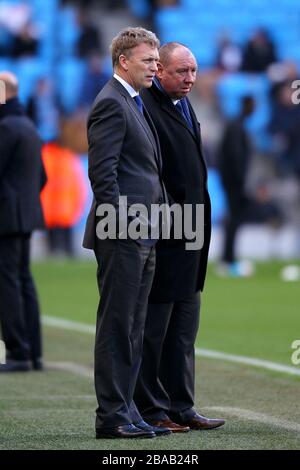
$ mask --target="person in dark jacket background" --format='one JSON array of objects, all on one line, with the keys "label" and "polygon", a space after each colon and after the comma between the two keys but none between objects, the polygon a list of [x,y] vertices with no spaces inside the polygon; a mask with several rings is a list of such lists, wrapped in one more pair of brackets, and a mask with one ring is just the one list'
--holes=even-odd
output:
[{"label": "person in dark jacket background", "polygon": [[245,120],[254,113],[255,103],[251,96],[244,96],[241,101],[241,110],[238,117],[228,122],[226,126],[221,140],[218,159],[219,169],[223,185],[227,200],[228,208],[227,219],[225,225],[225,237],[222,258],[224,263],[231,264],[235,262],[235,241],[238,228],[242,223],[242,219],[246,219],[245,214],[246,208],[250,207],[250,201],[247,193],[246,184],[252,150],[250,139],[245,127]]},{"label": "person in dark jacket background", "polygon": [[0,321],[3,339],[6,349],[6,363],[0,365],[0,372],[6,372],[27,371],[31,369],[39,370],[43,369],[39,304],[34,283],[30,270],[30,239],[32,231],[43,227],[43,218],[40,200],[40,192],[46,181],[46,176],[41,157],[41,142],[32,122],[26,115],[22,106],[18,99],[18,82],[16,77],[9,72],[1,72],[0,81],[5,85],[6,103],[0,106]]},{"label": "person in dark jacket background", "polygon": [[252,96],[246,95],[241,98],[241,107],[239,115],[227,123],[220,143],[218,159],[219,169],[223,186],[226,196],[228,208],[224,231],[225,233],[222,257],[222,263],[218,269],[219,273],[223,275],[231,275],[235,277],[242,277],[252,275],[252,267],[246,263],[238,262],[236,258],[236,239],[238,230],[244,223],[263,223],[268,222],[275,226],[280,225],[282,217],[278,208],[275,203],[271,200],[266,187],[262,185],[256,190],[256,194],[250,194],[247,185],[248,175],[253,151],[249,134],[246,127],[246,121],[253,114],[255,107],[255,101]]}]

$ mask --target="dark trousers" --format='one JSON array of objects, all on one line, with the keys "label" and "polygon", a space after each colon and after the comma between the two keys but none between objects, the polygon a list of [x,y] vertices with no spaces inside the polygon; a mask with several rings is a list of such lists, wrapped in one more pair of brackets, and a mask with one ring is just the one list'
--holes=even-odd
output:
[{"label": "dark trousers", "polygon": [[175,422],[177,417],[185,421],[195,414],[194,407],[195,360],[194,345],[199,325],[200,307],[200,294],[197,293],[183,301],[178,301],[171,303],[149,304],[147,315],[144,339],[143,358],[134,398],[139,411],[145,420],[160,420],[170,416]]},{"label": "dark trousers", "polygon": [[276,223],[281,222],[282,217],[278,208],[272,201],[261,202],[245,197],[241,197],[238,195],[227,194],[228,204],[228,212],[227,219],[225,223],[225,235],[223,252],[222,256],[222,260],[227,263],[231,263],[236,260],[235,251],[236,239],[239,228],[244,224],[249,223],[267,223],[265,222]]},{"label": "dark trousers", "polygon": [[242,216],[243,206],[233,205],[229,207],[229,212],[225,223],[224,232],[224,243],[223,254],[222,258],[225,263],[232,263],[236,260],[235,251],[236,238],[239,227],[242,225]]},{"label": "dark trousers", "polygon": [[62,255],[64,254],[71,257],[74,256],[73,235],[73,231],[72,227],[55,227],[57,228],[48,229],[47,235],[48,239],[50,253],[54,255]]},{"label": "dark trousers", "polygon": [[140,366],[142,354],[144,328],[147,310],[147,301],[152,283],[155,265],[155,248],[150,246],[142,245],[130,239],[128,240],[113,240],[97,241],[95,252],[98,264],[98,271],[97,275],[100,299],[97,315],[95,350],[95,386],[98,403],[98,407],[96,411],[96,429],[115,427],[123,424],[136,423],[142,419],[133,401],[133,395]]},{"label": "dark trousers", "polygon": [[40,315],[38,301],[34,282],[30,270],[30,234],[25,235],[11,236],[0,237],[0,320],[3,338],[6,348],[8,357],[17,360],[38,360],[42,355]]}]

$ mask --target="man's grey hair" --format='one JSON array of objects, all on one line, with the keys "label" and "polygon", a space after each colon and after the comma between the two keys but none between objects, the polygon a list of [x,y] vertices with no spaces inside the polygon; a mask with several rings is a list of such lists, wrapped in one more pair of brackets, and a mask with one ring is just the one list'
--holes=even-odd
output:
[{"label": "man's grey hair", "polygon": [[149,44],[150,46],[158,48],[160,47],[160,43],[156,35],[152,32],[145,29],[141,27],[129,27],[120,31],[117,36],[113,38],[110,48],[112,57],[112,64],[114,69],[119,63],[119,59],[120,55],[124,55],[128,58],[130,57],[131,51],[133,48],[143,43]]},{"label": "man's grey hair", "polygon": [[9,99],[18,95],[18,80],[16,76],[17,75],[15,75],[9,71],[0,71],[1,92],[4,88],[4,94],[5,96],[1,98],[5,98],[4,102]]}]

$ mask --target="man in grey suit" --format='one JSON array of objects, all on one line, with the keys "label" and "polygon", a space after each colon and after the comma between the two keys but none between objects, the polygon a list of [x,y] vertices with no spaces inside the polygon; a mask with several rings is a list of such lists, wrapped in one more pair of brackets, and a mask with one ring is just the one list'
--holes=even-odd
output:
[{"label": "man in grey suit", "polygon": [[[144,422],[133,401],[133,395],[140,366],[148,297],[152,282],[155,264],[155,239],[150,238],[133,240],[121,228],[122,224],[131,222],[136,218],[126,213],[124,221],[124,208],[120,202],[120,196],[127,197],[127,205],[142,204],[149,210],[152,204],[160,204],[167,201],[161,175],[161,161],[158,138],[150,117],[144,107],[138,92],[143,88],[151,86],[157,67],[159,42],[154,34],[142,28],[128,28],[123,30],[113,39],[111,47],[114,76],[103,88],[96,99],[88,120],[89,162],[89,174],[94,198],[87,222],[83,246],[94,250],[98,265],[97,280],[101,295],[97,315],[95,351],[95,384],[98,406],[96,413],[96,438],[153,437],[157,434],[169,433],[168,429],[158,429]],[[99,228],[104,219],[98,217],[104,207],[114,208],[118,227],[116,232],[105,237]],[[146,225],[151,226],[150,220],[146,219]]]}]

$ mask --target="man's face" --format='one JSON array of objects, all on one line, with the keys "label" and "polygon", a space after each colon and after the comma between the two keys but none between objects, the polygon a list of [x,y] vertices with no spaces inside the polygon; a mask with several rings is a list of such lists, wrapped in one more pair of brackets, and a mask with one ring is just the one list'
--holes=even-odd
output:
[{"label": "man's face", "polygon": [[131,50],[128,59],[124,56],[120,56],[120,61],[124,70],[126,70],[126,80],[137,92],[143,88],[147,88],[151,87],[153,79],[157,70],[157,63],[159,59],[158,50],[147,43],[142,43]]},{"label": "man's face", "polygon": [[172,52],[166,65],[159,63],[157,75],[163,88],[172,99],[180,99],[186,96],[190,91],[196,79],[197,68],[197,64],[194,56],[187,48],[179,46]]}]

